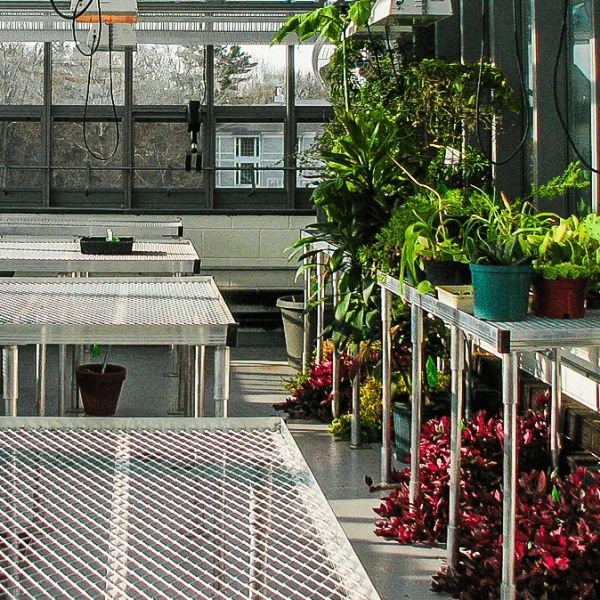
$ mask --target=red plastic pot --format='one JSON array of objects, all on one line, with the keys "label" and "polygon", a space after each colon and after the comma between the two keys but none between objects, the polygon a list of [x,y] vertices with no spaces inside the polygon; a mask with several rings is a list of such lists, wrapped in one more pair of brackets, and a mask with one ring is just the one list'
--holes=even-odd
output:
[{"label": "red plastic pot", "polygon": [[585,317],[585,304],[588,279],[563,279],[549,280],[541,278],[536,278],[533,285],[534,297],[534,311],[537,316],[558,319],[573,319]]}]

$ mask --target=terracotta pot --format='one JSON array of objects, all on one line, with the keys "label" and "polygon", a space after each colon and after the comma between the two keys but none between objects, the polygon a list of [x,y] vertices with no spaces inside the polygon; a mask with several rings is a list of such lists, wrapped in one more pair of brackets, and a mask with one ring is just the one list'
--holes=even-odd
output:
[{"label": "terracotta pot", "polygon": [[115,414],[122,386],[127,374],[126,368],[118,365],[107,364],[105,372],[101,372],[102,364],[85,364],[76,366],[76,381],[80,391],[85,414],[92,416],[111,416]]},{"label": "terracotta pot", "polygon": [[534,311],[537,316],[558,319],[570,319],[581,318],[585,316],[585,303],[588,279],[563,279],[549,280],[541,278],[536,278],[533,285],[534,295]]}]

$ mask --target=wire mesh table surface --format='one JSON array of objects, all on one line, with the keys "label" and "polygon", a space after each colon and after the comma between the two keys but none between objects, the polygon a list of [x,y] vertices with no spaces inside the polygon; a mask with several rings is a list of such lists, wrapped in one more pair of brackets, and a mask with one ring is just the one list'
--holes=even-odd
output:
[{"label": "wire mesh table surface", "polygon": [[52,238],[24,237],[22,238],[0,238],[0,270],[9,271],[53,272],[68,273],[72,272],[151,273],[193,273],[199,270],[199,256],[191,241],[182,239],[136,240],[133,244],[132,254],[117,255],[81,254],[79,240],[74,238]]},{"label": "wire mesh table surface", "polygon": [[552,319],[528,316],[526,320],[513,322],[494,322],[484,321],[467,313],[446,305],[430,294],[422,294],[406,283],[400,291],[399,281],[388,275],[379,277],[380,285],[397,295],[404,295],[410,303],[440,318],[448,325],[455,325],[466,333],[486,342],[497,352],[504,353],[516,350],[529,350],[565,347],[600,345],[600,310],[588,310],[585,317],[580,319]]},{"label": "wire mesh table surface", "polygon": [[0,590],[6,598],[115,598],[326,599],[375,599],[379,598],[284,423],[279,419],[163,419],[31,418],[0,419]]},{"label": "wire mesh table surface", "polygon": [[149,238],[166,237],[181,237],[183,233],[183,225],[181,219],[129,215],[125,216],[105,215],[46,215],[12,214],[0,214],[0,235],[58,235],[104,236],[109,228],[117,235]]},{"label": "wire mesh table surface", "polygon": [[204,276],[143,278],[137,277],[100,277],[76,279],[37,277],[0,278],[0,344],[66,344],[85,343],[146,345],[155,344],[227,345],[228,335],[237,325],[212,277]]}]

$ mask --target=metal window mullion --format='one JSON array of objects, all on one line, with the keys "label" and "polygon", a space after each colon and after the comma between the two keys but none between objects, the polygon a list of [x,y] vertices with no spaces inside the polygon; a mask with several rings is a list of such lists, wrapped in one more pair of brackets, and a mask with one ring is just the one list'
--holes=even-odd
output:
[{"label": "metal window mullion", "polygon": [[123,146],[122,151],[122,165],[124,169],[122,177],[122,182],[124,197],[124,207],[128,209],[132,207],[133,189],[133,173],[132,169],[134,162],[133,116],[133,53],[131,49],[126,49],[124,57],[124,106],[123,115],[121,123],[121,138]]},{"label": "metal window mullion", "polygon": [[284,131],[284,166],[290,170],[284,170],[284,188],[286,192],[287,200],[287,208],[294,208],[295,204],[296,178],[296,150],[297,128],[295,112],[295,72],[294,49],[293,45],[286,46],[286,92],[285,103],[286,113]]},{"label": "metal window mullion", "polygon": [[205,91],[206,105],[206,114],[204,122],[203,135],[203,140],[204,158],[206,165],[209,169],[205,174],[205,200],[207,208],[214,208],[214,191],[216,183],[216,174],[214,169],[216,162],[216,128],[214,102],[215,79],[214,64],[214,46],[208,44],[205,48],[205,53],[204,57],[205,63],[206,87]]},{"label": "metal window mullion", "polygon": [[45,168],[42,195],[42,206],[49,207],[51,203],[50,191],[51,185],[52,144],[52,50],[51,43],[47,42],[44,45],[43,62],[44,66],[43,73],[43,110],[41,120],[41,136],[42,142],[41,146],[42,156],[40,157],[41,163]]}]

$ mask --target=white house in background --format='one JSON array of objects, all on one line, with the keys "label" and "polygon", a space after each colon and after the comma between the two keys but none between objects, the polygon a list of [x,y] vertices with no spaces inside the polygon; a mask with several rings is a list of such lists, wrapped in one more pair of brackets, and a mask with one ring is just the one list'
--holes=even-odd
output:
[{"label": "white house in background", "polygon": [[[216,129],[216,186],[222,188],[284,188],[284,171],[276,168],[283,166],[284,146],[283,123],[220,123]],[[321,131],[320,124],[303,124],[298,131],[297,144],[299,165],[308,167],[297,172],[297,187],[308,187],[315,184],[316,165],[300,158],[310,148]],[[262,170],[270,167],[274,170]]]}]

